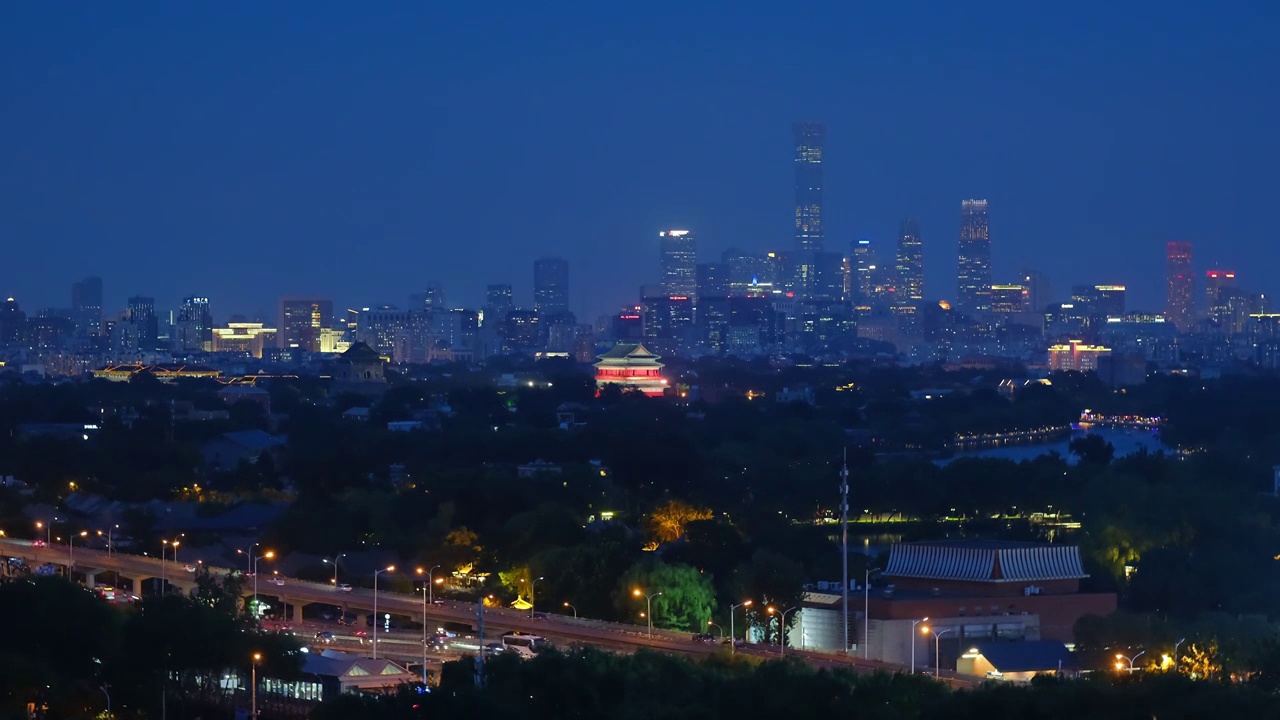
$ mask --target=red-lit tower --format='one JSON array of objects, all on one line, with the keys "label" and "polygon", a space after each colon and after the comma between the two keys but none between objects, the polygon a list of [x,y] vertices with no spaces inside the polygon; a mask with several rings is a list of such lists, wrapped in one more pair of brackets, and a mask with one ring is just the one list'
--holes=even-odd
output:
[{"label": "red-lit tower", "polygon": [[1194,280],[1192,266],[1192,243],[1179,241],[1167,242],[1166,261],[1166,272],[1167,288],[1165,316],[1168,321],[1173,322],[1179,331],[1187,332],[1191,330],[1193,323],[1193,290]]}]

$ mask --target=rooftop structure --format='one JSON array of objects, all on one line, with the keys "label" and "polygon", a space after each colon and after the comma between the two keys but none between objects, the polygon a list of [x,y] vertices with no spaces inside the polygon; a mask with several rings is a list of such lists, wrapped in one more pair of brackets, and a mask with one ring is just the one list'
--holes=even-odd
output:
[{"label": "rooftop structure", "polygon": [[597,370],[596,379],[598,391],[610,384],[619,384],[625,389],[636,389],[650,396],[662,396],[668,386],[668,381],[660,376],[663,364],[659,362],[660,357],[647,349],[641,344],[619,344],[602,355],[598,356],[599,360],[595,365]]},{"label": "rooftop structure", "polygon": [[148,365],[141,363],[111,365],[91,371],[95,378],[119,382],[124,382],[141,372],[148,372],[162,382],[169,382],[177,378],[216,378],[221,376],[221,371],[212,368],[196,365]]}]

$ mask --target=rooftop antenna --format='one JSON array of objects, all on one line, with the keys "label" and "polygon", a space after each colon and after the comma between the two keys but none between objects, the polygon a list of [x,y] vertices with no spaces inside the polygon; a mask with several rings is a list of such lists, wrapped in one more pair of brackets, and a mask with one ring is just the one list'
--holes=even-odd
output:
[{"label": "rooftop antenna", "polygon": [[847,445],[843,451],[842,467],[840,473],[842,541],[842,570],[843,574],[842,591],[843,630],[844,636],[843,651],[847,654],[849,647],[849,584],[848,559],[848,491]]}]

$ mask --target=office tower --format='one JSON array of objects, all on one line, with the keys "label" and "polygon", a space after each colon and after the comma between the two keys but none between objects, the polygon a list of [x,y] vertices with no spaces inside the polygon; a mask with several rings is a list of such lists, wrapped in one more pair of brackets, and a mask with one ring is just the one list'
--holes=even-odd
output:
[{"label": "office tower", "polygon": [[1069,343],[1052,345],[1048,348],[1049,370],[1056,371],[1093,372],[1097,370],[1100,358],[1110,356],[1112,350],[1108,347],[1086,344],[1079,340],[1072,339]]},{"label": "office tower", "polygon": [[534,309],[542,316],[567,313],[569,309],[569,267],[566,259],[559,257],[547,257],[536,260],[534,264]]},{"label": "office tower", "polygon": [[1236,273],[1231,270],[1207,270],[1205,276],[1205,316],[1212,321],[1221,322],[1225,317],[1230,298],[1236,286]]},{"label": "office tower", "polygon": [[174,345],[177,350],[187,352],[212,351],[212,321],[208,297],[185,297],[179,308],[175,326],[176,336]]},{"label": "office tower", "polygon": [[1026,302],[1025,298],[1028,291],[1026,287],[1020,284],[999,284],[991,286],[990,301],[990,312],[997,315],[1002,314],[1006,315],[1022,313]]},{"label": "office tower", "polygon": [[1098,316],[1104,318],[1114,317],[1119,318],[1125,315],[1127,303],[1126,301],[1127,289],[1125,285],[1092,285],[1090,291],[1091,306],[1094,313]]},{"label": "office tower", "polygon": [[815,122],[797,122],[793,127],[795,154],[795,249],[803,251],[823,251],[822,198],[823,174],[822,167],[825,125]]},{"label": "office tower", "polygon": [[1166,278],[1167,286],[1165,316],[1168,321],[1173,322],[1180,332],[1189,332],[1192,327],[1193,292],[1192,243],[1179,241],[1167,242],[1166,251]]},{"label": "office tower", "polygon": [[718,298],[728,298],[731,294],[731,289],[728,263],[721,262],[719,263],[701,263],[696,265],[696,296],[700,302],[707,299]]},{"label": "office tower", "polygon": [[437,282],[430,282],[427,286],[423,294],[423,299],[422,303],[419,307],[426,310],[447,309],[447,303],[443,286]]},{"label": "office tower", "polygon": [[864,237],[851,242],[851,259],[850,264],[853,275],[853,288],[857,295],[857,302],[864,303],[869,301],[874,283],[873,274],[876,263],[871,239]]},{"label": "office tower", "polygon": [[1037,313],[1044,312],[1047,305],[1052,302],[1050,286],[1047,276],[1037,270],[1027,270],[1022,273],[1022,284],[1027,289],[1026,302],[1024,306],[1024,311]]},{"label": "office tower", "polygon": [[957,304],[959,310],[972,314],[981,314],[989,311],[991,280],[991,252],[989,234],[988,201],[984,199],[970,199],[962,201],[961,227],[957,271]]},{"label": "office tower", "polygon": [[665,295],[672,297],[684,297],[694,300],[697,295],[696,250],[696,240],[694,234],[686,230],[669,230],[660,232],[660,275]]},{"label": "office tower", "polygon": [[897,247],[897,275],[899,279],[898,294],[900,301],[923,300],[924,267],[923,262],[923,249],[919,226],[916,220],[909,218],[903,220],[900,225]]},{"label": "office tower", "polygon": [[[691,339],[691,332],[694,327],[694,306],[690,296],[671,296],[649,297],[642,299],[642,313],[643,333],[645,340],[678,341]],[[661,347],[674,347],[668,344]]]},{"label": "office tower", "polygon": [[157,349],[159,337],[158,319],[156,315],[154,297],[135,296],[128,299],[126,313],[123,324],[122,347],[126,352],[139,353],[153,352]]},{"label": "office tower", "polygon": [[280,304],[277,340],[281,349],[293,349],[305,352],[319,352],[321,331],[330,327],[333,321],[332,301],[325,299],[291,297],[281,299]]},{"label": "office tower", "polygon": [[72,284],[71,297],[72,319],[76,327],[76,333],[78,337],[94,337],[102,335],[103,284],[101,278],[90,276]]},{"label": "office tower", "polygon": [[484,314],[483,319],[485,326],[500,327],[505,320],[506,314],[514,308],[513,291],[511,284],[489,284],[486,290],[486,301],[482,309]]},{"label": "office tower", "polygon": [[809,286],[808,299],[821,303],[832,303],[841,302],[844,297],[844,257],[841,253],[827,252],[816,252],[811,253],[813,260],[813,280]]},{"label": "office tower", "polygon": [[13,297],[9,297],[0,307],[0,345],[18,345],[25,342],[27,319],[26,313],[22,311],[18,303]]}]

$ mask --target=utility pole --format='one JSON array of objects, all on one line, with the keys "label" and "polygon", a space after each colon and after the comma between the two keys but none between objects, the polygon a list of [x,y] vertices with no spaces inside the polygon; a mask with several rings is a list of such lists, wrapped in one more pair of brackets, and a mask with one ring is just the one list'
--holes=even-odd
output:
[{"label": "utility pole", "polygon": [[842,652],[848,653],[849,647],[849,615],[848,528],[848,489],[847,446],[844,451],[840,474],[842,541],[842,570],[843,574],[842,591],[843,643]]},{"label": "utility pole", "polygon": [[484,668],[486,648],[485,641],[484,616],[484,598],[482,595],[477,612],[478,623],[477,626],[477,632],[479,639],[480,649],[476,656],[475,667],[475,688],[482,688],[484,685]]}]

